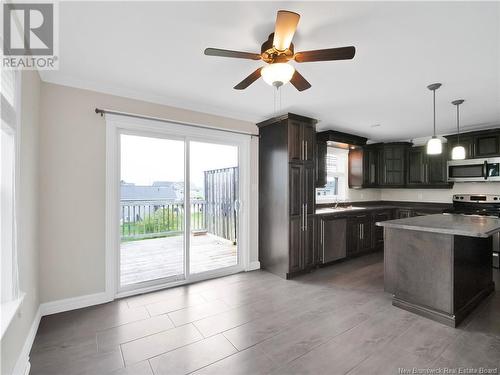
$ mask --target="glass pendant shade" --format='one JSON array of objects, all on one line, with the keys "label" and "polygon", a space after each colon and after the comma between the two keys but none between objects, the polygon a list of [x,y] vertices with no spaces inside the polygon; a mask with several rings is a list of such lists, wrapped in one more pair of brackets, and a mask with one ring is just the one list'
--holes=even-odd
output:
[{"label": "glass pendant shade", "polygon": [[452,148],[452,160],[461,160],[465,159],[465,148],[462,146],[458,145]]},{"label": "glass pendant shade", "polygon": [[427,154],[432,155],[441,154],[442,150],[442,141],[438,138],[434,136],[427,142],[427,146],[426,150]]},{"label": "glass pendant shade", "polygon": [[275,63],[264,66],[261,71],[261,75],[264,81],[269,85],[278,87],[283,85],[289,82],[295,72],[295,70],[293,66],[287,63]]}]

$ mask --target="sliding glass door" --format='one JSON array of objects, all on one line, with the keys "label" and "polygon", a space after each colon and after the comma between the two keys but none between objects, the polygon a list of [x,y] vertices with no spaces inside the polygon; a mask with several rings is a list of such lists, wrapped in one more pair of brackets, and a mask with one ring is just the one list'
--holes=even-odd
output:
[{"label": "sliding glass door", "polygon": [[240,142],[220,139],[209,141],[210,137],[181,136],[150,132],[124,131],[119,133],[120,164],[119,227],[118,292],[127,292],[152,288],[156,286],[177,284],[240,271],[242,264],[239,252],[241,193],[240,179],[241,169],[239,161],[241,156]]},{"label": "sliding glass door", "polygon": [[206,272],[237,265],[238,261],[237,245],[238,231],[238,222],[239,186],[238,147],[231,145],[191,141],[190,146],[190,194],[191,222],[189,262],[190,273],[194,274]]},{"label": "sliding glass door", "polygon": [[177,281],[185,278],[185,211],[184,206],[185,144],[183,140],[121,134],[120,220],[120,288],[159,280],[168,281]]}]

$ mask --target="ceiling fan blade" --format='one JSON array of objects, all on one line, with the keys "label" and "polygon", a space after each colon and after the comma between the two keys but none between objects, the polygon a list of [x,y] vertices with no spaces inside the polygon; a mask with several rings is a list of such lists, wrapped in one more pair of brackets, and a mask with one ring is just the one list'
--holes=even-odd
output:
[{"label": "ceiling fan blade", "polygon": [[206,48],[204,52],[205,55],[212,56],[226,57],[235,58],[249,59],[254,60],[259,60],[261,59],[261,55],[256,53],[245,52],[228,50],[223,49],[211,48]]},{"label": "ceiling fan blade", "polygon": [[352,59],[355,55],[355,46],[350,46],[348,47],[333,48],[327,49],[315,50],[300,52],[296,53],[294,58],[298,63],[307,62],[324,61],[339,60],[343,60]]},{"label": "ceiling fan blade", "polygon": [[311,85],[296,69],[290,81],[291,84],[299,91],[303,91],[308,89],[312,86]]},{"label": "ceiling fan blade", "polygon": [[289,48],[297,27],[300,17],[300,15],[294,12],[282,10],[278,11],[275,26],[273,45],[278,51],[283,51]]},{"label": "ceiling fan blade", "polygon": [[235,86],[234,85],[234,89],[238,90],[242,90],[245,89],[258,79],[261,77],[261,69],[263,68],[259,68],[256,70]]}]

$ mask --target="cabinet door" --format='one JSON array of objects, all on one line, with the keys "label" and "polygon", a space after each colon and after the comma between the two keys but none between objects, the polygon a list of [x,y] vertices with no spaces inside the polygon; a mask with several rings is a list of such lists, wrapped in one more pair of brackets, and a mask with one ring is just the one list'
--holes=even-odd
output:
[{"label": "cabinet door", "polygon": [[447,162],[446,158],[447,154],[446,146],[443,144],[443,153],[439,155],[427,155],[426,171],[426,175],[427,183],[432,185],[447,184],[447,172],[446,170],[447,166]]},{"label": "cabinet door", "polygon": [[297,216],[295,217],[291,217],[290,220],[289,259],[289,271],[292,272],[300,271],[302,269],[303,261],[302,250],[302,246],[301,241],[303,240],[302,235],[302,216]]},{"label": "cabinet door", "polygon": [[345,258],[347,254],[346,248],[347,246],[347,219],[331,218],[325,217],[327,218],[321,218],[320,239],[320,260],[325,263]]},{"label": "cabinet door", "polygon": [[374,225],[378,222],[381,222],[391,220],[392,216],[391,211],[384,212],[380,212],[374,213],[373,217],[372,228],[372,241],[373,247],[382,247],[384,240],[384,234],[383,227],[378,226]]},{"label": "cabinet door", "polygon": [[303,135],[301,136],[303,143],[303,160],[313,162],[315,154],[314,148],[316,143],[316,136],[315,127],[309,124],[302,124],[301,130]]},{"label": "cabinet door", "polygon": [[303,174],[302,181],[303,185],[302,189],[304,196],[302,202],[306,204],[306,213],[310,215],[310,214],[314,214],[315,208],[315,189],[314,185],[315,179],[315,169],[313,163],[305,163],[302,170]]},{"label": "cabinet door", "polygon": [[406,148],[402,146],[384,146],[382,153],[381,163],[382,171],[381,175],[382,179],[382,184],[389,186],[401,186],[405,184],[405,152]]},{"label": "cabinet door", "polygon": [[363,152],[363,187],[376,187],[378,184],[378,166],[379,162],[378,157],[378,150],[374,149],[366,148]]},{"label": "cabinet door", "polygon": [[306,229],[302,232],[303,236],[303,252],[302,250],[304,260],[303,263],[305,268],[313,267],[316,263],[317,256],[316,255],[316,240],[315,236],[316,230],[316,220],[314,215],[308,215],[306,221]]},{"label": "cabinet door", "polygon": [[359,225],[359,221],[354,218],[349,218],[347,221],[347,255],[350,256],[354,255],[358,253],[359,243],[358,244],[360,235],[359,232],[360,227]]},{"label": "cabinet door", "polygon": [[408,184],[412,185],[417,184],[425,184],[425,152],[424,147],[411,147],[408,152]]},{"label": "cabinet door", "polygon": [[303,151],[302,132],[301,127],[302,129],[302,125],[300,122],[293,120],[288,120],[288,143],[289,161],[301,161],[303,156]]},{"label": "cabinet door", "polygon": [[363,151],[360,147],[360,149],[350,149],[348,156],[348,186],[351,188],[361,188],[363,185]]},{"label": "cabinet door", "polygon": [[326,142],[317,142],[316,147],[316,187],[321,188],[325,186],[327,182],[326,164],[327,152],[327,146]]},{"label": "cabinet door", "polygon": [[289,204],[290,216],[299,216],[303,214],[303,209],[302,205],[304,202],[302,198],[302,187],[303,169],[303,165],[299,164],[289,163]]},{"label": "cabinet door", "polygon": [[365,219],[359,221],[360,228],[359,231],[359,243],[358,248],[359,246],[359,252],[363,252],[371,250],[372,246],[372,240],[371,236],[372,230],[372,223],[369,217]]},{"label": "cabinet door", "polygon": [[499,147],[499,136],[496,134],[491,134],[489,135],[482,135],[474,137],[475,152],[475,156],[477,157],[496,156],[500,154]]}]

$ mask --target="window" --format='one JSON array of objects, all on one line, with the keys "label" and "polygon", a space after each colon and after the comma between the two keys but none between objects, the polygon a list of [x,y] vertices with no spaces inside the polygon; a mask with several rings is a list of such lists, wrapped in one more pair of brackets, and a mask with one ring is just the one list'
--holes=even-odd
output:
[{"label": "window", "polygon": [[326,160],[327,178],[327,183],[325,187],[316,189],[317,201],[345,200],[346,196],[346,179],[347,173],[348,151],[343,149],[332,147],[328,147],[327,150]]},{"label": "window", "polygon": [[16,243],[16,193],[15,189],[19,166],[17,161],[18,157],[19,109],[19,93],[20,89],[17,72],[3,69],[1,75],[1,103],[0,160],[0,184],[1,188],[0,201],[1,214],[0,223],[1,261],[0,260],[2,324],[1,328],[2,336],[15,313],[22,299],[22,295],[19,290]]}]

